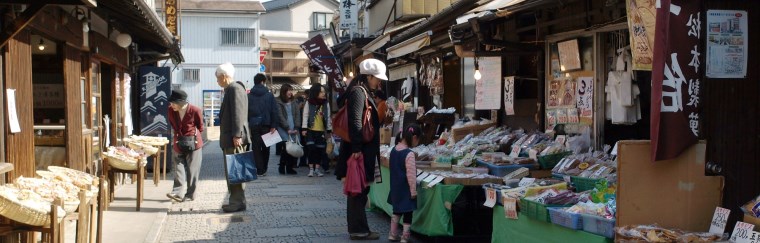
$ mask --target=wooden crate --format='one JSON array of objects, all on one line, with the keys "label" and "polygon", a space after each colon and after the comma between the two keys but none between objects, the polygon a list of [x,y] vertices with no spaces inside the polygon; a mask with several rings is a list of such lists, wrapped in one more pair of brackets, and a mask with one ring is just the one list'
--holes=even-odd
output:
[{"label": "wooden crate", "polygon": [[495,124],[491,123],[493,124],[478,125],[474,125],[457,128],[452,128],[451,133],[452,138],[455,142],[460,140],[462,139],[469,134],[479,135],[482,132],[494,126]]}]

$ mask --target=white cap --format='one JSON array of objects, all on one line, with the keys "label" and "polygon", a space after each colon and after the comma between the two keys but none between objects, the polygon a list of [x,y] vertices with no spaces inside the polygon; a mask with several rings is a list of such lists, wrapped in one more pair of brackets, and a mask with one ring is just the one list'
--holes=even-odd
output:
[{"label": "white cap", "polygon": [[388,77],[386,75],[386,65],[382,61],[375,59],[366,59],[359,64],[360,74],[372,75],[382,80],[388,80]]}]

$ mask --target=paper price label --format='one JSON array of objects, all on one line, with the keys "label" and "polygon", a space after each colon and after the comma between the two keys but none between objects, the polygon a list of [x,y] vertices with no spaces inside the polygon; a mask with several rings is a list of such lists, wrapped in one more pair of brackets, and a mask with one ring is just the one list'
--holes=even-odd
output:
[{"label": "paper price label", "polygon": [[493,188],[490,188],[486,189],[486,201],[483,205],[487,207],[492,208],[494,207],[497,201],[497,199],[496,190],[492,189]]},{"label": "paper price label", "polygon": [[723,234],[725,230],[726,223],[731,210],[723,208],[717,206],[714,215],[712,219],[710,228],[709,232],[711,233],[718,234]]},{"label": "paper price label", "polygon": [[507,197],[506,194],[503,194],[503,201],[504,207],[505,217],[509,219],[518,219],[517,206],[517,200],[513,198]]},{"label": "paper price label", "polygon": [[535,178],[522,178],[519,183],[518,185],[521,187],[529,186],[533,184],[535,180]]},{"label": "paper price label", "polygon": [[747,242],[754,243],[760,243],[760,233],[756,231],[752,231],[750,235],[749,241]]},{"label": "paper price label", "polygon": [[603,172],[608,169],[607,168],[606,166],[600,166],[600,168],[596,170],[593,174],[591,178],[599,178],[601,177]]},{"label": "paper price label", "polygon": [[536,160],[537,160],[538,151],[534,149],[530,149],[529,152],[529,158]]},{"label": "paper price label", "polygon": [[520,146],[518,145],[513,145],[511,151],[509,155],[509,157],[515,158],[519,156],[520,150]]},{"label": "paper price label", "polygon": [[750,239],[751,236],[753,231],[754,225],[746,223],[740,221],[738,222],[737,222],[733,232],[732,231],[731,241],[737,243],[747,243],[752,242]]}]

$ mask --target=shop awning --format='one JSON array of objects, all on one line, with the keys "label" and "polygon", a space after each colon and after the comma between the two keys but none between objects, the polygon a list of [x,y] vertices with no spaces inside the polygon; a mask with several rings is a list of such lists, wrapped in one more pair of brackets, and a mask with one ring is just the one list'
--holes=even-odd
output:
[{"label": "shop awning", "polygon": [[557,1],[559,0],[534,0],[530,1],[526,0],[492,0],[478,7],[473,9],[457,19],[457,24],[466,23],[468,19],[477,17],[478,18],[482,17],[491,13],[492,12],[496,12],[498,15],[503,16],[509,15],[510,13],[532,8],[548,3]]},{"label": "shop awning", "polygon": [[429,18],[391,38],[390,45],[396,45],[425,31],[433,30],[438,27],[444,26],[446,27],[450,26],[450,22],[475,7],[476,7],[477,0],[460,0]]},{"label": "shop awning", "polygon": [[144,0],[111,0],[109,1],[98,1],[98,8],[107,11],[107,15],[118,21],[111,22],[118,25],[133,37],[134,42],[138,43],[142,46],[146,46],[157,51],[170,54],[172,58],[177,62],[182,62],[184,59],[179,48],[178,41],[169,31],[160,19],[154,9],[151,9]]},{"label": "shop awning", "polygon": [[382,47],[386,45],[391,40],[391,36],[394,34],[406,29],[423,21],[426,18],[423,18],[407,23],[392,27],[385,30],[385,33],[379,36],[362,48],[365,51],[369,52],[373,52]]},{"label": "shop awning", "polygon": [[404,41],[396,45],[392,46],[387,49],[388,54],[388,58],[395,58],[411,53],[420,49],[430,44],[430,36],[433,34],[432,31],[428,31],[414,37]]},{"label": "shop awning", "polygon": [[389,81],[393,81],[402,80],[406,79],[408,77],[412,77],[416,78],[417,66],[415,63],[408,63],[410,64],[405,64],[389,68]]}]

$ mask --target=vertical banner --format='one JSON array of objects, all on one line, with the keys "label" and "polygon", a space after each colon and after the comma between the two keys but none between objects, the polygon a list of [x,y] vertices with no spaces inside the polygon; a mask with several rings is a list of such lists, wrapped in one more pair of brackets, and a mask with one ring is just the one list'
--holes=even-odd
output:
[{"label": "vertical banner", "polygon": [[343,75],[337,60],[332,51],[325,43],[322,34],[315,36],[302,44],[300,46],[304,51],[312,64],[319,67],[323,71],[324,71],[328,78],[328,83],[333,90],[337,90],[339,93],[343,93],[347,85],[343,81]]},{"label": "vertical banner", "polygon": [[476,85],[475,110],[497,110],[501,108],[501,82],[502,78],[501,73],[501,57],[478,57],[479,65],[479,69],[482,74],[482,78],[480,80],[476,80]]},{"label": "vertical banner", "polygon": [[505,109],[506,115],[515,115],[514,104],[515,99],[514,96],[515,92],[514,90],[515,82],[515,78],[514,76],[504,77],[504,99]]},{"label": "vertical banner", "polygon": [[712,78],[746,78],[748,53],[748,20],[747,11],[727,10],[709,10],[707,13],[707,35],[706,76]]},{"label": "vertical banner", "polygon": [[648,71],[652,70],[653,57],[654,35],[656,15],[655,1],[647,0],[626,0],[627,2],[628,25],[629,25],[631,49],[633,60],[633,70],[643,70]]},{"label": "vertical banner", "polygon": [[140,121],[141,135],[152,136],[161,136],[170,138],[170,127],[168,123],[167,117],[169,105],[167,94],[171,93],[170,75],[171,71],[169,67],[141,67],[139,71],[141,88],[140,104],[143,104],[140,108]]},{"label": "vertical banner", "polygon": [[340,29],[350,29],[358,26],[358,9],[357,4],[358,0],[340,0]]},{"label": "vertical banner", "polygon": [[594,86],[593,77],[580,77],[577,81],[577,92],[576,101],[580,119],[583,123],[593,124],[593,104]]},{"label": "vertical banner", "polygon": [[169,31],[173,36],[177,36],[178,34],[177,20],[178,4],[179,0],[165,0],[165,22],[166,26]]},{"label": "vertical banner", "polygon": [[651,159],[655,161],[673,159],[686,149],[697,142],[699,131],[700,78],[702,73],[701,51],[700,47],[702,28],[701,1],[691,0],[661,0],[657,10],[652,82],[651,130],[652,150]]}]

